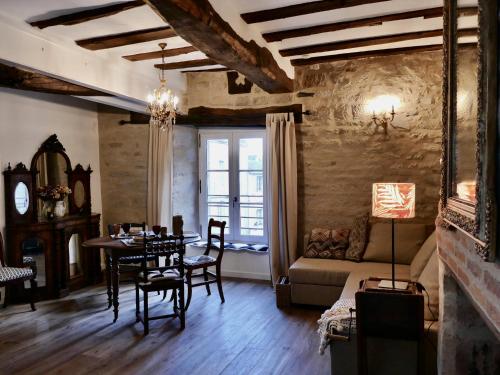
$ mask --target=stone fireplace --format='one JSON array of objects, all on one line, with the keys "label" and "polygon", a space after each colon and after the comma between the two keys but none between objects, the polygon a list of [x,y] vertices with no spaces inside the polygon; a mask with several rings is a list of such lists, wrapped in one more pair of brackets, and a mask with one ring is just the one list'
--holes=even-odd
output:
[{"label": "stone fireplace", "polygon": [[500,264],[483,262],[474,252],[474,241],[466,235],[457,230],[438,228],[438,244],[440,259],[440,329],[438,347],[438,367],[440,375],[492,375],[500,373]]}]

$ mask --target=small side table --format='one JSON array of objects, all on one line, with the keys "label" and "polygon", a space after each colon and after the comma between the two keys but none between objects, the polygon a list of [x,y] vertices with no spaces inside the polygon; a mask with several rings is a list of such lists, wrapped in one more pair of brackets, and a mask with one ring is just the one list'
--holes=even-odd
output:
[{"label": "small side table", "polygon": [[[422,359],[424,330],[424,298],[418,284],[410,281],[406,290],[398,290],[381,288],[377,287],[381,279],[377,278],[370,278],[360,282],[360,289],[355,293],[356,309],[356,318],[358,349],[358,374],[363,375],[377,373],[373,368],[384,367],[383,374],[411,374],[411,364],[402,358],[412,358],[412,348],[416,345],[415,374],[421,374],[420,364]],[[374,339],[378,343],[374,348],[379,354],[374,354],[372,346],[368,354],[368,341]],[[402,362],[407,363],[402,366],[404,372],[398,372],[398,365]],[[369,364],[374,357],[377,363]]]}]

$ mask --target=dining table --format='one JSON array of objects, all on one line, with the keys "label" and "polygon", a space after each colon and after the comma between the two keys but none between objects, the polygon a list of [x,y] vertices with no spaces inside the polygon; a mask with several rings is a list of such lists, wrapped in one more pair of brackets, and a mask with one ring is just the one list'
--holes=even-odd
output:
[{"label": "dining table", "polygon": [[[119,309],[119,285],[120,273],[119,264],[122,257],[143,255],[144,251],[144,246],[139,243],[135,243],[132,241],[127,241],[132,237],[126,236],[113,237],[108,235],[96,238],[90,239],[82,243],[82,248],[97,249],[103,249],[105,254],[105,269],[108,303],[108,310],[113,305],[114,323],[118,319]],[[201,237],[198,233],[189,232],[191,233],[184,233],[184,238],[183,245],[200,241]]]}]

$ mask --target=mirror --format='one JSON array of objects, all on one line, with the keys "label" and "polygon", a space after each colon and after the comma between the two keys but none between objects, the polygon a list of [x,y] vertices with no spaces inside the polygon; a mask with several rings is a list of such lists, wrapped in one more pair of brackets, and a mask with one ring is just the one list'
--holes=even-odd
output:
[{"label": "mirror", "polygon": [[68,186],[68,177],[66,171],[69,169],[65,158],[62,154],[58,152],[46,151],[39,155],[36,162],[36,167],[38,172],[37,176],[36,185],[37,188],[48,185],[52,186],[61,185]]},{"label": "mirror", "polygon": [[75,183],[74,188],[73,197],[75,206],[79,209],[81,209],[85,203],[86,199],[85,198],[85,189],[83,184],[81,180],[79,180]]},{"label": "mirror", "polygon": [[17,211],[20,215],[23,215],[28,211],[29,207],[30,198],[29,197],[29,192],[28,188],[24,182],[19,182],[16,186],[14,193],[15,206]]},{"label": "mirror", "polygon": [[478,6],[477,0],[457,0],[456,73],[456,119],[454,135],[454,153],[452,195],[471,204],[476,204],[476,171],[477,167],[476,154],[478,118],[478,40],[477,28],[478,24],[478,15],[466,10]]},{"label": "mirror", "polygon": [[78,233],[74,233],[70,238],[68,247],[69,251],[68,257],[69,261],[69,273],[70,279],[81,275],[82,271],[81,259],[80,255],[81,243],[80,237]]},{"label": "mirror", "polygon": [[[46,278],[45,261],[44,246],[43,241],[38,238],[30,238],[23,241],[21,245],[21,249],[23,260],[23,265],[27,267],[30,266],[36,268],[37,275],[36,278],[39,287],[46,286]],[[25,284],[25,288],[29,288],[30,286],[29,280]]]}]

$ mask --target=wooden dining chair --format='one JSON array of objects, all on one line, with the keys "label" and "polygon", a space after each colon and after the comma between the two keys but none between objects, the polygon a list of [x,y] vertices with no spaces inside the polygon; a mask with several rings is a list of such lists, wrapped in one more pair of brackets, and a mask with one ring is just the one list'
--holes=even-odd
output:
[{"label": "wooden dining chair", "polygon": [[[198,256],[184,257],[184,263],[186,271],[186,278],[185,282],[188,288],[188,292],[186,304],[186,311],[191,301],[193,287],[201,286],[205,286],[208,295],[211,295],[210,284],[217,283],[218,290],[221,301],[221,304],[225,302],[222,285],[221,272],[221,266],[224,249],[224,233],[226,222],[217,221],[212,218],[210,218],[208,227],[207,246],[202,256]],[[204,277],[204,281],[193,284],[192,278]],[[215,258],[209,255],[211,249],[218,251],[217,257]],[[215,274],[207,269],[215,266]],[[192,273],[197,270],[203,270],[199,273]],[[219,230],[217,234],[213,233],[215,229]]]},{"label": "wooden dining chair", "polygon": [[[6,287],[13,285],[23,285],[25,281],[30,280],[30,305],[32,310],[35,311],[36,309],[34,302],[37,290],[36,273],[36,268],[28,267],[6,267],[3,256],[4,252],[4,246],[2,234],[0,232],[0,262],[1,266],[0,271],[0,287]],[[5,291],[3,308],[7,307],[7,288],[5,290]]]},{"label": "wooden dining chair", "polygon": [[[137,274],[136,283],[136,322],[143,322],[145,335],[149,334],[149,321],[152,320],[174,317],[179,318],[181,329],[185,328],[184,275],[184,264],[183,260],[185,251],[184,238],[181,234],[181,236],[170,236],[165,240],[159,241],[155,240],[151,240],[144,236],[144,244],[141,265],[141,272]],[[151,292],[167,291],[172,289],[173,303],[173,313],[164,315],[154,316],[149,316],[148,295]],[[173,264],[160,267],[148,267],[148,257],[152,254],[156,256],[163,256],[169,258],[178,255],[178,261]],[[144,311],[142,316],[140,312],[140,305],[139,290],[143,290]]]}]

